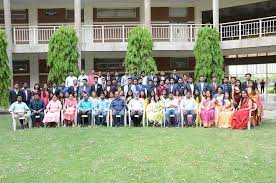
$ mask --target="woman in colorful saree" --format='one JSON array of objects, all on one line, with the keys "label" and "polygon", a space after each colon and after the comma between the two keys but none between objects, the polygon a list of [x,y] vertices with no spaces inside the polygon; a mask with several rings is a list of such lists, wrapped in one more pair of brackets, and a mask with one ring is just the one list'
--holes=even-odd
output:
[{"label": "woman in colorful saree", "polygon": [[74,120],[75,118],[77,103],[76,99],[74,98],[73,94],[70,94],[68,98],[66,99],[65,104],[63,107],[64,111],[64,128],[65,126],[66,128],[67,122],[71,121],[70,122],[74,128],[75,124],[75,120]]},{"label": "woman in colorful saree", "polygon": [[218,127],[218,120],[221,110],[222,105],[222,101],[224,96],[222,87],[218,87],[217,89],[218,93],[214,95],[213,99],[214,97],[215,107],[215,126]]},{"label": "woman in colorful saree", "polygon": [[231,126],[231,122],[233,114],[233,110],[232,99],[231,101],[230,96],[228,92],[225,92],[224,94],[224,98],[222,100],[222,104],[220,114],[218,120],[218,128],[229,128]]},{"label": "woman in colorful saree", "polygon": [[161,126],[163,123],[164,116],[163,112],[164,108],[164,104],[163,99],[162,101],[158,95],[155,95],[154,100],[150,100],[150,102],[147,107],[147,117],[149,121],[149,124],[151,124],[157,127]]},{"label": "woman in colorful saree", "polygon": [[239,80],[237,80],[232,91],[232,96],[234,107],[237,108],[240,102],[241,98],[241,81]]},{"label": "woman in colorful saree", "polygon": [[215,107],[214,100],[212,100],[211,91],[207,90],[205,93],[205,98],[202,100],[200,116],[204,127],[206,128],[210,128],[213,123],[214,123],[215,119]]},{"label": "woman in colorful saree", "polygon": [[200,94],[200,91],[197,89],[195,89],[194,94],[194,98],[196,102],[198,107],[197,111],[197,115],[195,123],[196,125],[196,127],[198,127],[202,125],[201,123],[200,114],[200,110],[201,98],[202,98]]},{"label": "woman in colorful saree", "polygon": [[252,123],[253,126],[257,125],[258,126],[260,122],[262,117],[263,117],[263,107],[261,99],[261,97],[257,88],[256,89],[254,83],[251,79],[248,83],[248,87],[247,90],[249,98],[250,98],[254,101],[253,102],[257,104],[257,111],[252,113],[253,118]]},{"label": "woman in colorful saree", "polygon": [[231,123],[231,128],[234,129],[246,129],[249,119],[249,115],[251,108],[252,110],[253,104],[252,98],[251,100],[248,96],[248,95],[247,91],[243,90],[241,94],[242,96],[242,98],[238,107],[238,111],[234,112]]}]

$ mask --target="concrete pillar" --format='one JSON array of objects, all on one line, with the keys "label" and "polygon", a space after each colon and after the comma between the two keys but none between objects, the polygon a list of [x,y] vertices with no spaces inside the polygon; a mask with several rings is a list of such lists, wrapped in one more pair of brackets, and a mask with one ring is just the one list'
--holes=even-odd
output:
[{"label": "concrete pillar", "polygon": [[140,22],[141,24],[145,24],[145,15],[144,11],[145,13],[144,9],[144,5],[143,3],[140,7],[140,12],[139,10],[140,14]]},{"label": "concrete pillar", "polygon": [[219,28],[219,0],[213,0],[213,22],[214,28],[215,26],[218,30]]},{"label": "concrete pillar", "polygon": [[30,54],[29,58],[30,66],[31,70],[30,68],[30,88],[33,88],[35,83],[39,82],[39,62],[38,55],[36,54]]},{"label": "concrete pillar", "polygon": [[92,52],[85,52],[84,58],[85,60],[85,71],[88,75],[90,73],[91,69],[94,69],[94,54],[93,56]]},{"label": "concrete pillar", "polygon": [[38,24],[38,17],[37,8],[35,8],[30,5],[29,4],[30,8],[28,8],[28,9],[29,25],[32,26],[32,31],[30,31],[30,40],[31,44],[37,44],[38,33],[37,30],[35,26],[39,25]]},{"label": "concrete pillar", "polygon": [[75,28],[77,36],[79,40],[78,44],[78,48],[80,56],[78,62],[79,67],[81,70],[81,41],[82,43],[81,34],[81,0],[74,0],[74,12],[75,24]]},{"label": "concrete pillar", "polygon": [[151,30],[151,0],[144,0],[144,23],[146,27],[150,30]]},{"label": "concrete pillar", "polygon": [[194,12],[195,16],[195,24],[202,24],[202,12],[200,7],[197,6],[193,8],[195,8],[195,12],[194,10],[195,14]]},{"label": "concrete pillar", "polygon": [[[86,25],[84,29],[83,30],[83,37],[86,39],[82,41],[84,42],[82,43],[88,44],[92,44],[93,42],[93,25],[92,27],[93,23],[93,5],[92,0],[91,1],[87,1],[85,5],[84,6],[84,24]],[[88,25],[90,26],[87,26]]]},{"label": "concrete pillar", "polygon": [[226,77],[230,77],[229,74],[230,74],[229,71],[229,65],[225,65],[224,68],[224,72],[225,70],[224,75]]},{"label": "concrete pillar", "polygon": [[13,70],[12,55],[13,45],[12,38],[12,34],[11,17],[11,13],[10,0],[3,0],[4,10],[4,11],[5,29],[7,37],[7,44],[8,42],[7,49],[7,54],[8,58],[9,66],[11,73],[11,78],[13,84]]}]

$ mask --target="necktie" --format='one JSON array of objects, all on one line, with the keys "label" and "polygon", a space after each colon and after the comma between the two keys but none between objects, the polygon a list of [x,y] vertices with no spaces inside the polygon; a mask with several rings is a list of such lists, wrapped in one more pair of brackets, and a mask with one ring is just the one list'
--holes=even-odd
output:
[{"label": "necktie", "polygon": [[26,89],[25,91],[26,101],[28,98],[28,93]]}]

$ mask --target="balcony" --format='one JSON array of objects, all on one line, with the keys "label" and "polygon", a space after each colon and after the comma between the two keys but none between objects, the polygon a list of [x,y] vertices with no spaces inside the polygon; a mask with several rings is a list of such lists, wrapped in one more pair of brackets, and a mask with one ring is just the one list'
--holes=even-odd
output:
[{"label": "balcony", "polygon": [[[235,22],[224,23],[220,24],[220,32],[222,44],[222,49],[228,50],[229,49],[235,49],[257,47],[276,46],[276,16],[264,18]],[[125,51],[127,47],[128,34],[130,30],[139,24],[131,24],[127,25],[82,25],[82,32],[81,47],[82,51]],[[195,43],[198,30],[205,25],[199,24],[152,24],[151,29],[152,36],[154,43],[154,50],[183,50],[192,51]],[[38,26],[14,26],[12,30],[13,33],[14,53],[37,52],[47,52],[49,39],[52,35],[61,25],[40,25]]]}]

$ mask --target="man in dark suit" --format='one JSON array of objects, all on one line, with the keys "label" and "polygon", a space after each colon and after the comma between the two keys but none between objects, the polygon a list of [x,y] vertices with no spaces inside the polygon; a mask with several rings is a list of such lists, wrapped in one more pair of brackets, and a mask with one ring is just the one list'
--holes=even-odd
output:
[{"label": "man in dark suit", "polygon": [[178,79],[177,88],[178,92],[179,90],[180,96],[184,96],[184,91],[186,88],[184,84],[183,83],[183,79],[184,78],[180,77]]},{"label": "man in dark suit", "polygon": [[131,75],[132,80],[136,79],[138,81],[140,77],[140,75],[138,73],[138,69],[136,68],[134,68],[134,71],[132,72],[134,72],[132,76]]},{"label": "man in dark suit", "polygon": [[208,90],[210,90],[210,88],[208,84],[208,83],[205,82],[205,77],[204,76],[200,76],[199,80],[200,82],[195,84],[195,89],[199,90],[199,91],[201,94],[202,95]]},{"label": "man in dark suit", "polygon": [[175,81],[176,83],[179,79],[179,75],[178,77],[176,69],[174,69],[170,76],[171,79],[172,77]]},{"label": "man in dark suit", "polygon": [[215,76],[212,78],[212,83],[209,85],[213,95],[216,94],[217,94],[217,90],[219,86],[219,82],[218,84],[217,79]]},{"label": "man in dark suit", "polygon": [[147,76],[147,79],[148,83],[150,79],[151,80],[153,81],[156,76],[155,77],[154,70],[150,70],[150,75]]},{"label": "man in dark suit", "polygon": [[92,91],[90,85],[89,87],[87,79],[83,79],[83,86],[79,87],[79,95],[78,95],[82,100],[83,92],[85,92],[88,96],[89,97],[90,96]]},{"label": "man in dark suit", "polygon": [[[243,82],[241,86],[242,90],[246,90],[248,86],[248,83],[251,79],[251,75],[252,77],[251,73],[246,73],[245,76],[245,80],[247,80]],[[253,80],[254,86],[256,89],[257,85]]]},{"label": "man in dark suit", "polygon": [[116,90],[117,92],[117,82],[115,78],[113,78],[111,82],[111,90],[114,94]]},{"label": "man in dark suit", "polygon": [[149,97],[151,94],[151,92],[155,92],[156,95],[157,90],[156,92],[156,88],[154,84],[153,85],[153,80],[149,79],[151,80],[148,80],[148,93],[147,91]]},{"label": "man in dark suit", "polygon": [[52,85],[51,89],[50,87],[49,90],[50,95],[55,95],[59,96],[60,92],[60,90],[57,86],[57,83],[55,82],[53,82]]},{"label": "man in dark suit", "polygon": [[74,95],[75,91],[78,95],[79,93],[79,91],[78,80],[74,80],[73,82],[73,86],[70,86],[69,91],[68,89],[68,93]]},{"label": "man in dark suit", "polygon": [[185,88],[185,90],[192,92],[188,79],[188,75],[184,74],[183,77],[183,84]]},{"label": "man in dark suit", "polygon": [[175,93],[177,89],[177,85],[175,84],[175,80],[172,78],[170,78],[170,83],[167,88],[167,93],[171,93],[175,94]]},{"label": "man in dark suit", "polygon": [[22,100],[25,104],[26,103],[27,106],[29,106],[32,96],[31,90],[28,89],[28,83],[24,82],[23,85],[23,87],[20,91],[20,95],[22,96]]},{"label": "man in dark suit", "polygon": [[195,86],[193,80],[193,79],[194,78],[190,77],[188,79],[190,91],[192,95],[194,94],[194,90]]},{"label": "man in dark suit", "polygon": [[10,104],[12,104],[17,101],[17,96],[21,94],[19,87],[19,84],[15,82],[14,85],[14,87],[11,91],[10,89],[9,100]]},{"label": "man in dark suit", "polygon": [[160,75],[158,76],[158,80],[161,81],[161,80],[165,81],[167,78],[167,76],[166,76],[164,71],[160,71]]},{"label": "man in dark suit", "polygon": [[99,78],[95,77],[95,84],[91,86],[91,92],[94,91],[95,91],[98,97],[99,97],[101,92],[103,92],[103,89],[101,84],[98,84],[98,79]]},{"label": "man in dark suit", "polygon": [[[40,127],[41,124],[43,120],[44,116],[44,111],[46,106],[45,105],[44,101],[40,99],[40,97],[38,93],[35,93],[34,96],[34,101],[33,99],[30,103],[29,109],[30,107],[31,114],[32,124],[36,124],[36,127]],[[36,116],[39,116],[39,121],[37,121]]]},{"label": "man in dark suit", "polygon": [[117,80],[116,81],[116,83],[121,82],[121,77],[120,77],[118,72],[116,71],[115,71],[113,79]]},{"label": "man in dark suit", "polygon": [[223,84],[221,85],[223,92],[223,93],[227,93],[226,92],[230,94],[231,96],[231,90],[232,88],[230,83],[229,82],[229,78],[228,77],[224,77]]}]

